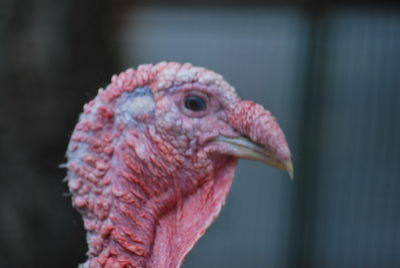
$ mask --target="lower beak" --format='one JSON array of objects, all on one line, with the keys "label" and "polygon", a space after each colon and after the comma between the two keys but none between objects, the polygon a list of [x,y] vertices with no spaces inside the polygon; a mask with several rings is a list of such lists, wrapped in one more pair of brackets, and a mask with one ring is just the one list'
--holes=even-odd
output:
[{"label": "lower beak", "polygon": [[287,171],[290,177],[293,178],[294,174],[293,165],[291,160],[282,161],[277,158],[276,154],[271,151],[270,149],[258,144],[253,142],[245,137],[232,138],[223,136],[218,136],[215,141],[224,143],[224,144],[228,145],[231,152],[235,157],[262,162],[279,169]]}]

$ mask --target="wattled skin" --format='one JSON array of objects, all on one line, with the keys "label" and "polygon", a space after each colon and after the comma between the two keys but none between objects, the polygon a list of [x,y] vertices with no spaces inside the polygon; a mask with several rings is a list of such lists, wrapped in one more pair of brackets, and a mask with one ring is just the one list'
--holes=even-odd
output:
[{"label": "wattled skin", "polygon": [[74,206],[82,215],[87,232],[88,258],[83,267],[105,267],[109,268],[136,267],[175,268],[181,265],[186,255],[218,215],[225,201],[231,185],[238,160],[236,149],[226,143],[215,141],[220,136],[234,138],[245,137],[269,149],[280,162],[290,161],[290,152],[283,133],[271,113],[254,102],[241,100],[231,86],[218,74],[200,67],[172,62],[162,62],[155,65],[140,65],[137,70],[131,69],[113,77],[110,85],[105,89],[100,89],[95,99],[86,104],[73,133],[67,152],[68,182]]}]

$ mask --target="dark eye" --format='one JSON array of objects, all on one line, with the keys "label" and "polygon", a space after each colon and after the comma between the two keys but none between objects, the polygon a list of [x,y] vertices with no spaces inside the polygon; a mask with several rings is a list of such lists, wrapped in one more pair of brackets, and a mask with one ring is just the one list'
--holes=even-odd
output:
[{"label": "dark eye", "polygon": [[206,101],[202,98],[198,96],[189,95],[191,96],[187,96],[184,102],[186,109],[194,111],[202,111],[206,109],[207,108],[206,103]]}]

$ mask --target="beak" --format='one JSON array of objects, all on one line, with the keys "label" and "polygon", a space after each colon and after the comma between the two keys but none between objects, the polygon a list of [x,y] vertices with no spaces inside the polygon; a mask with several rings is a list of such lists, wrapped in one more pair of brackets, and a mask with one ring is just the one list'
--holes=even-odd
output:
[{"label": "beak", "polygon": [[255,143],[247,138],[242,136],[237,138],[233,138],[222,136],[218,136],[214,141],[225,143],[229,148],[231,154],[239,158],[240,158],[262,162],[276,168],[287,171],[292,180],[294,175],[293,165],[291,160],[280,160],[274,152],[270,149],[259,144]]}]

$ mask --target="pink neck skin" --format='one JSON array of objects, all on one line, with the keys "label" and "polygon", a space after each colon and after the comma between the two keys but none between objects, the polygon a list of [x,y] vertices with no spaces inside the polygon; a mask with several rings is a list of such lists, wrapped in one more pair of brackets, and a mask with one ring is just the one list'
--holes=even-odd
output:
[{"label": "pink neck skin", "polygon": [[[74,199],[74,205],[81,210],[88,233],[89,259],[82,267],[111,267],[115,268],[132,267],[173,268],[179,267],[190,250],[218,215],[227,197],[234,175],[237,159],[229,156],[198,154],[191,160],[188,155],[184,160],[173,147],[154,134],[146,133],[147,137],[151,136],[152,140],[143,139],[142,134],[132,131],[120,138],[122,143],[114,149],[114,156],[110,160],[110,167],[103,179],[105,186],[95,198],[90,197],[97,191],[87,192],[83,190],[89,182],[81,180]],[[94,166],[99,166],[101,161],[93,158]],[[72,165],[71,169],[78,173],[80,168]],[[70,178],[70,186],[73,190],[75,180]],[[158,158],[147,158],[155,154]],[[80,174],[87,177],[87,174]]]},{"label": "pink neck skin", "polygon": [[210,225],[217,217],[225,201],[232,183],[237,160],[231,157],[228,157],[220,161],[220,167],[216,167],[215,172],[208,178],[204,184],[199,187],[191,194],[179,201],[176,208],[167,212],[164,216],[160,218],[156,231],[153,249],[150,259],[148,267],[162,268],[163,267],[173,268],[178,267],[183,263],[185,257],[205,232]]}]

